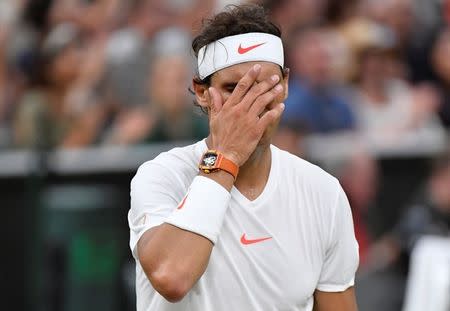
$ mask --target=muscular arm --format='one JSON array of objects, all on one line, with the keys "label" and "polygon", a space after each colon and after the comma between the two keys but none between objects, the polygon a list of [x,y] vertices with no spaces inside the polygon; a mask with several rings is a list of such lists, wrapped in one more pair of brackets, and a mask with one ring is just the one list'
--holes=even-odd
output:
[{"label": "muscular arm", "polygon": [[212,242],[201,236],[191,232],[183,230],[169,224],[163,224],[149,230],[143,235],[138,243],[139,260],[149,280],[154,288],[164,297],[171,302],[176,302],[182,299],[204,272],[208,263],[213,246]]},{"label": "muscular arm", "polygon": [[313,311],[356,311],[358,310],[353,286],[346,290],[342,292],[325,292],[316,290],[314,294],[314,307]]},{"label": "muscular arm", "polygon": [[[198,234],[184,230],[170,224],[164,223],[145,232],[138,242],[138,252],[141,265],[153,287],[164,297],[171,302],[176,302],[182,299],[186,294],[195,284],[204,272],[207,266],[213,246],[212,242],[206,238]],[[216,181],[229,191],[231,190],[234,180],[232,176],[225,172],[221,171],[216,173],[208,175],[202,175]]]}]

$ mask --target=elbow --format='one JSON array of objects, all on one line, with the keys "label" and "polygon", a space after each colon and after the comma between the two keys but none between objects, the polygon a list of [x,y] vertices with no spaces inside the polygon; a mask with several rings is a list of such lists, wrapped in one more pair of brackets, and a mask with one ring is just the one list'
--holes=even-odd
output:
[{"label": "elbow", "polygon": [[186,279],[181,276],[180,274],[173,271],[155,271],[150,275],[149,279],[154,289],[168,301],[174,303],[181,301],[186,295],[190,289],[191,286],[188,286]]}]

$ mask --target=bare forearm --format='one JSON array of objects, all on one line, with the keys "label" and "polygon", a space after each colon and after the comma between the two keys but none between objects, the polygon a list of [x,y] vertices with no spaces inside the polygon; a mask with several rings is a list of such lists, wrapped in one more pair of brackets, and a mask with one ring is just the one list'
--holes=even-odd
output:
[{"label": "bare forearm", "polygon": [[207,266],[213,245],[211,241],[200,235],[179,228],[169,224],[163,224],[146,233],[139,242],[138,248],[140,262],[149,280],[155,289],[168,300],[173,302],[181,300],[184,296],[195,284],[204,272]]}]

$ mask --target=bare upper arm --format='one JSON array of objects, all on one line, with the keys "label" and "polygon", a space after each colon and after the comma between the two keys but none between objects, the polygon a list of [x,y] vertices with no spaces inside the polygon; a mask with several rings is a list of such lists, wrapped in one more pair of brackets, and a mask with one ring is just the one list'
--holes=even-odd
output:
[{"label": "bare upper arm", "polygon": [[351,287],[346,290],[342,292],[325,292],[316,290],[314,294],[314,311],[358,311],[357,307],[355,295],[354,291],[354,287]]},{"label": "bare upper arm", "polygon": [[137,246],[138,257],[143,270],[155,290],[157,291],[170,302],[177,302],[183,298],[199,279],[206,269],[212,249],[213,243],[208,239],[198,234],[185,230],[179,228],[170,224],[164,223],[146,231],[139,240]]}]

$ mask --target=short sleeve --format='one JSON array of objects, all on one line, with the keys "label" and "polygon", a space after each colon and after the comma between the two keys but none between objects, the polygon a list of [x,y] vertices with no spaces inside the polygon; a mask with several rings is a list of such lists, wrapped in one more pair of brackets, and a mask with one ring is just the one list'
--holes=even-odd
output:
[{"label": "short sleeve", "polygon": [[331,227],[329,242],[325,252],[325,256],[317,288],[318,290],[328,292],[341,292],[354,285],[355,274],[359,263],[358,244],[355,237],[352,216],[349,203],[345,194],[341,187],[336,202],[333,219]]},{"label": "short sleeve", "polygon": [[131,182],[131,189],[130,193],[131,201],[131,206],[128,215],[128,220],[130,231],[130,248],[135,259],[138,259],[137,248],[137,244],[142,235],[148,230],[163,223],[176,207],[183,195],[183,190],[182,183],[175,178],[167,169],[159,164],[151,162],[147,162],[140,167]]}]

